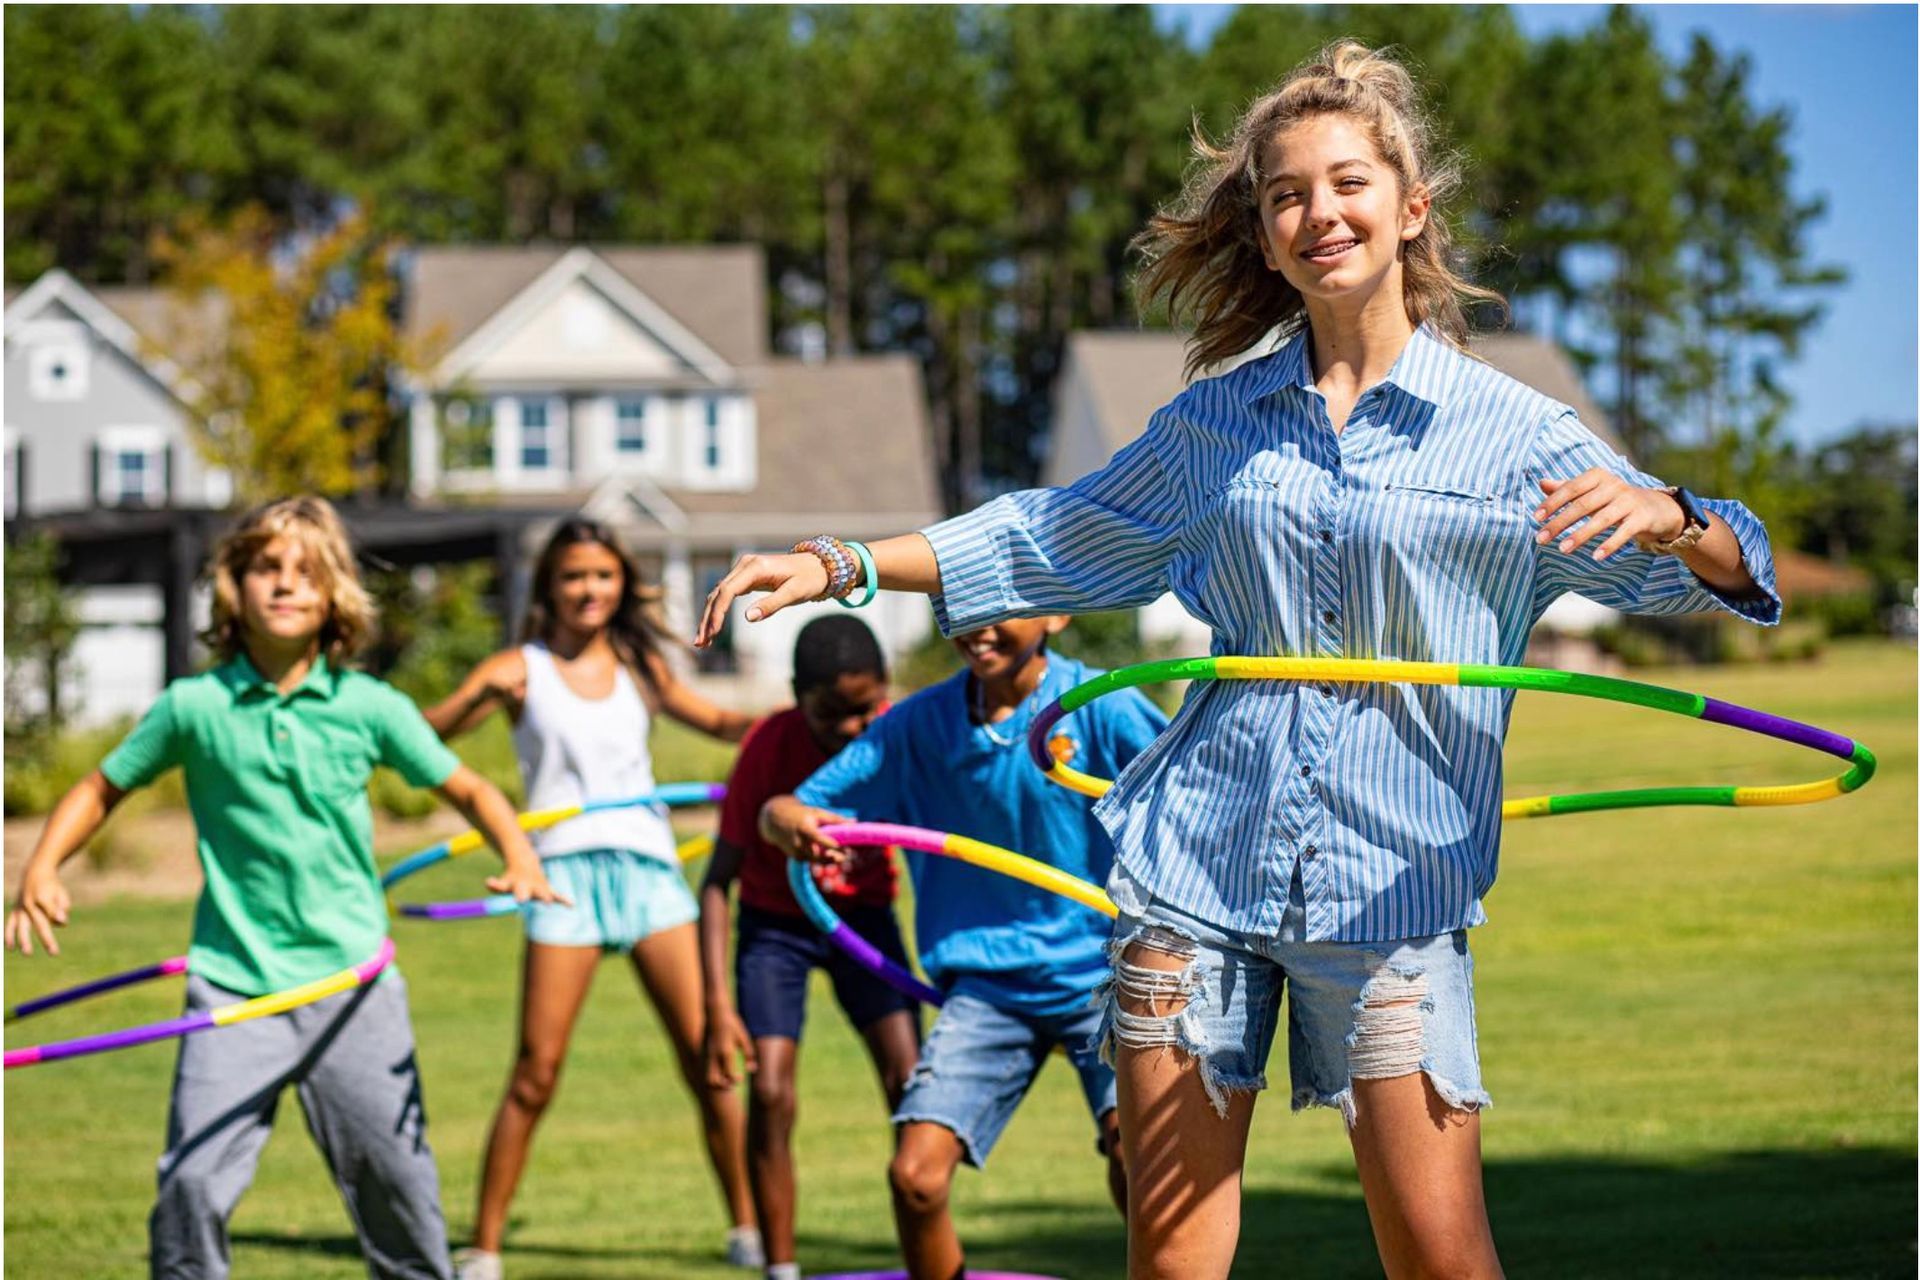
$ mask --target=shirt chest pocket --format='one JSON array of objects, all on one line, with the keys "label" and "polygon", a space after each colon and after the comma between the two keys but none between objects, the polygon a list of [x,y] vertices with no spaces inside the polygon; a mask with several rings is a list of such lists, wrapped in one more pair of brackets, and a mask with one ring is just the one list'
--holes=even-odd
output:
[{"label": "shirt chest pocket", "polygon": [[305,727],[292,730],[299,734],[298,749],[293,758],[293,765],[314,795],[331,800],[347,799],[365,793],[373,765],[369,744],[357,734],[321,727]]},{"label": "shirt chest pocket", "polygon": [[1195,525],[1203,548],[1209,555],[1232,549],[1270,550],[1277,534],[1305,527],[1312,518],[1316,487],[1326,481],[1297,461],[1291,463],[1267,454],[1254,458],[1227,482],[1203,495],[1197,504]]},{"label": "shirt chest pocket", "polygon": [[1375,537],[1407,559],[1460,563],[1464,557],[1493,572],[1512,572],[1531,544],[1525,535],[1525,518],[1510,502],[1489,491],[1478,491],[1469,484],[1449,486],[1395,482],[1384,485],[1369,502]]}]

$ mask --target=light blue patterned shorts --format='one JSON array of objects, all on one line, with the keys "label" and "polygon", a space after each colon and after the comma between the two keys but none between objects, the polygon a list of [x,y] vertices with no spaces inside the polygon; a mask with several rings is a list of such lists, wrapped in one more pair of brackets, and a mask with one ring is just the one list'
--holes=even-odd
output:
[{"label": "light blue patterned shorts", "polygon": [[529,941],[558,946],[595,946],[624,952],[646,937],[698,919],[698,906],[678,865],[625,849],[595,849],[543,858],[541,867],[554,890],[572,900],[571,908],[557,903],[530,903],[523,911]]},{"label": "light blue patterned shorts", "polygon": [[[1117,1044],[1132,1049],[1177,1048],[1197,1058],[1208,1097],[1224,1116],[1229,1093],[1266,1089],[1265,1067],[1277,1030],[1283,988],[1288,994],[1292,1108],[1338,1107],[1350,1127],[1357,1119],[1352,1081],[1424,1073],[1444,1104],[1471,1111],[1491,1104],[1481,1080],[1474,1015],[1471,956],[1465,930],[1378,943],[1304,942],[1304,906],[1297,880],[1280,933],[1272,937],[1222,930],[1152,897],[1119,915],[1110,949],[1112,973],[1099,994],[1105,1011],[1099,1043],[1110,1062]],[[1135,943],[1183,963],[1173,970],[1129,963],[1123,955]]]}]

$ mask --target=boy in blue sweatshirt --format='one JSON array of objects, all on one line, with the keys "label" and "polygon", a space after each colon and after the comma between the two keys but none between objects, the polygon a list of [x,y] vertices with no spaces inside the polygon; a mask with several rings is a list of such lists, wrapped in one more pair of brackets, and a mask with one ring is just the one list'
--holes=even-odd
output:
[{"label": "boy in blue sweatshirt", "polygon": [[[979,1168],[1055,1046],[1063,1048],[1076,1069],[1107,1160],[1109,1187],[1118,1205],[1125,1187],[1117,1139],[1115,1078],[1094,1045],[1101,1017],[1090,996],[1106,975],[1110,920],[1068,899],[953,859],[908,852],[916,903],[916,938],[923,970],[946,997],[896,1115],[896,1152],[889,1170],[897,1225],[909,1272],[917,1280],[949,1280],[964,1273],[964,1255],[947,1207],[952,1177],[961,1160]],[[1065,692],[1100,672],[1046,648],[1071,619],[1055,616],[1003,622],[954,638],[967,669],[904,700],[808,779],[794,796],[775,797],[762,810],[766,838],[797,856],[833,860],[841,851],[819,829],[846,818],[903,823],[961,834],[1032,856],[1097,885],[1104,885],[1112,865],[1112,845],[1084,799],[1046,780],[1025,756],[1024,739],[1034,716]],[[1061,722],[1050,744],[1054,751],[1096,776],[1116,776],[1166,725],[1165,716],[1135,689],[1096,701]]]}]

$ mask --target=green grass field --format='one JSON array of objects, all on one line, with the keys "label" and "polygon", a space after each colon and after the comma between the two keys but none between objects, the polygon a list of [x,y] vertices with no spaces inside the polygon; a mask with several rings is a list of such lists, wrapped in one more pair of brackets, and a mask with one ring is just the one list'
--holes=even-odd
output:
[{"label": "green grass field", "polygon": [[[1490,1211],[1508,1270],[1518,1276],[1910,1276],[1915,1269],[1915,657],[1911,647],[1839,645],[1816,665],[1652,672],[1643,678],[1713,694],[1858,736],[1879,752],[1882,773],[1864,792],[1831,804],[1784,810],[1665,810],[1514,823],[1476,947],[1482,1060],[1495,1105],[1484,1125]],[[516,1208],[507,1264],[513,1277],[718,1277],[723,1216],[695,1142],[695,1118],[626,966],[610,961],[597,986]],[[10,1277],[144,1276],[144,1231],[174,1049],[159,1045],[11,1074],[5,1079],[5,1246]],[[511,1052],[518,935],[511,921],[437,925],[401,920],[394,931],[410,982],[450,1226],[460,1240],[470,1224],[480,1146]],[[956,1213],[975,1264],[1090,1278],[1122,1275],[1125,1246],[1069,1071],[1048,1069],[983,1174],[961,1174]],[[1800,782],[1838,763],[1710,725],[1581,700],[1522,695],[1508,749],[1510,795],[1679,782]],[[894,1265],[884,1174],[890,1137],[864,1056],[824,991],[816,989],[801,1079],[802,1262],[815,1271]],[[1289,1116],[1281,1093],[1264,1102],[1252,1135],[1239,1274],[1321,1276],[1378,1274],[1339,1119],[1328,1111]],[[363,1276],[343,1211],[290,1098],[254,1185],[235,1217],[236,1274],[252,1277]],[[6,959],[7,1002],[180,950],[189,928],[185,904],[123,901],[78,914],[59,961]],[[178,988],[161,983],[10,1029],[14,1045],[175,1013]],[[422,897],[475,893],[471,870],[455,866],[418,890]]]}]

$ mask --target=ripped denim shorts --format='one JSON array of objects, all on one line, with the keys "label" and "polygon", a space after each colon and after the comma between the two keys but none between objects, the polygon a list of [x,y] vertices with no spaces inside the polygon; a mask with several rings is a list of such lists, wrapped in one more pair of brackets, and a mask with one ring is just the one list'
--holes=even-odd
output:
[{"label": "ripped denim shorts", "polygon": [[[1349,1127],[1357,1120],[1351,1080],[1425,1074],[1444,1104],[1471,1111],[1491,1104],[1480,1076],[1474,1016],[1471,957],[1465,930],[1381,943],[1305,942],[1304,903],[1297,876],[1281,930],[1271,937],[1215,928],[1132,885],[1113,886],[1121,911],[1109,950],[1112,972],[1096,997],[1102,1002],[1101,1053],[1110,1062],[1118,1045],[1132,1049],[1179,1048],[1199,1060],[1203,1085],[1222,1116],[1230,1093],[1266,1089],[1265,1066],[1276,1032],[1283,988],[1288,995],[1292,1109],[1322,1106],[1340,1108]],[[1171,970],[1128,962],[1125,955],[1136,943],[1180,964]]]}]

